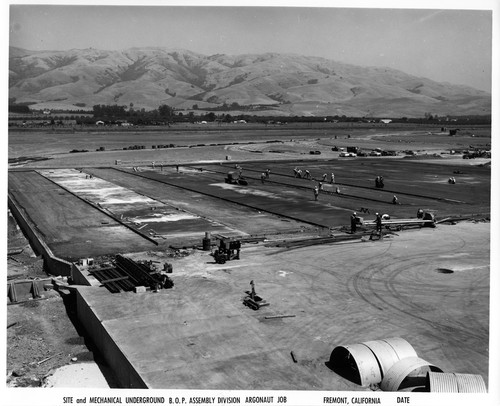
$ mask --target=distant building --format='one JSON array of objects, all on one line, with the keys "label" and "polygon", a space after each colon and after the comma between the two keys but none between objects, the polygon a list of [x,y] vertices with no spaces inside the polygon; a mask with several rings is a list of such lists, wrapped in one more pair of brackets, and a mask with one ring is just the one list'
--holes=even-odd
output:
[{"label": "distant building", "polygon": [[380,122],[386,124],[391,123],[392,121],[392,119],[381,119]]}]

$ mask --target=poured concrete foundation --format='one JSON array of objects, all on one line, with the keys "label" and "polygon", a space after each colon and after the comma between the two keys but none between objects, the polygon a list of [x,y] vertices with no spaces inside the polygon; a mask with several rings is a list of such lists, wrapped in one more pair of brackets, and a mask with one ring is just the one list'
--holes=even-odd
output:
[{"label": "poured concrete foundation", "polygon": [[[489,228],[488,224],[461,224],[404,233],[398,237],[383,241],[334,244],[289,250],[243,245],[241,260],[219,265],[205,252],[200,251],[173,261],[175,288],[154,292],[112,294],[102,287],[78,287],[78,315],[89,335],[97,344],[125,387],[210,389],[367,390],[335,373],[327,363],[333,348],[347,342],[363,342],[398,336],[410,342],[420,356],[442,370],[488,376],[488,353],[482,350],[488,346],[488,315],[489,269],[484,238]],[[254,311],[243,305],[242,300],[253,279],[258,295],[270,302],[270,306]],[[451,275],[435,272],[446,263],[450,268],[460,264],[462,271]],[[460,248],[460,257],[448,255]],[[276,315],[291,315],[295,317],[271,318]],[[293,350],[297,363],[290,355]]]}]

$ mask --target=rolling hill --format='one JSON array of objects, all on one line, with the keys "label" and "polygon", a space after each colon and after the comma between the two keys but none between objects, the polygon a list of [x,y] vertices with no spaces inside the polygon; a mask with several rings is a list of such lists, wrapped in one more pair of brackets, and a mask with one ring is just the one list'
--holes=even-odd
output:
[{"label": "rolling hill", "polygon": [[422,117],[426,112],[443,115],[491,114],[491,94],[470,87],[437,82],[388,68],[355,66],[317,57],[271,53],[262,54],[226,55],[221,54],[208,56],[186,50],[157,48],[135,48],[119,51],[110,51],[91,49],[60,51],[30,51],[10,46],[9,61],[9,98],[17,103],[29,103],[32,108],[67,109],[90,109],[97,104],[114,104],[131,106],[135,109],[154,109],[163,104],[179,109],[205,108],[223,106],[256,106],[251,114],[299,115],[390,116]]}]

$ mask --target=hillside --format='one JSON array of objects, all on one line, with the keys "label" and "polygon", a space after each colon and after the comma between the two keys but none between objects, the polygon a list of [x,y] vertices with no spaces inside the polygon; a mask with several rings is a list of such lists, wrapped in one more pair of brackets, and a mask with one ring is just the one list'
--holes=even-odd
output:
[{"label": "hillside", "polygon": [[442,115],[491,114],[491,94],[468,87],[436,82],[389,68],[353,66],[321,58],[286,54],[204,55],[185,50],[154,48],[133,48],[121,51],[108,51],[92,49],[36,52],[10,47],[9,62],[9,97],[17,103],[31,103],[33,108],[91,109],[95,104],[114,104],[131,106],[135,109],[153,109],[164,103],[179,109],[192,109],[195,104],[200,109],[237,103],[241,106],[260,105],[251,114],[307,115],[390,116],[422,117],[426,112]]}]

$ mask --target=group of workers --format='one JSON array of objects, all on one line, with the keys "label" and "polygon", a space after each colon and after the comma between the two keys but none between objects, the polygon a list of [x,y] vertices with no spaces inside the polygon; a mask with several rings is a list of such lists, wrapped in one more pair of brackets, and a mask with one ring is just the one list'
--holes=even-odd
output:
[{"label": "group of workers", "polygon": [[[310,171],[306,169],[303,172],[303,170],[296,167],[293,170],[295,179],[296,178],[301,178],[306,179],[313,180],[313,178],[310,173]],[[327,182],[331,183],[329,184],[334,184],[335,182],[335,176],[333,172],[332,172],[330,176],[330,179],[328,181],[328,174],[324,173],[321,178],[321,181],[326,183]]]},{"label": "group of workers", "polygon": [[261,174],[261,182],[264,183],[266,179],[269,179],[270,175],[270,169],[266,169],[266,171]]},{"label": "group of workers", "polygon": [[[383,214],[375,213],[375,228],[377,233],[381,236],[382,230],[382,220],[390,220],[390,216],[387,214]],[[361,221],[356,212],[353,212],[350,219],[351,227],[351,233],[355,233],[357,229],[357,225],[361,223]],[[424,211],[420,208],[419,208],[416,215],[417,219],[424,219]],[[362,208],[362,212],[366,212],[367,209]]]},{"label": "group of workers", "polygon": [[[390,218],[391,217],[387,214],[383,214],[376,213],[375,216],[375,227],[376,231],[380,236],[382,232],[382,220],[389,220]],[[355,233],[356,232],[358,223],[360,223],[360,218],[358,217],[356,212],[353,212],[350,219],[351,223],[351,233]]]}]

